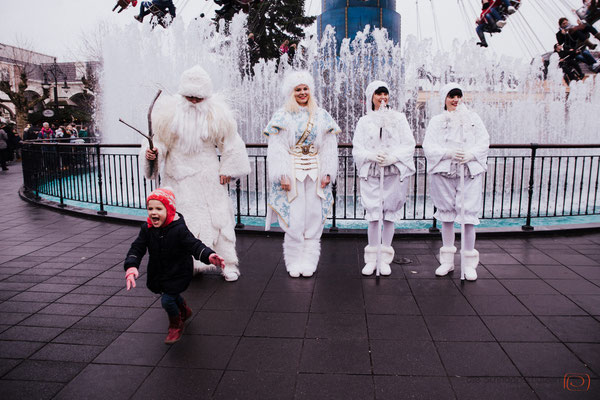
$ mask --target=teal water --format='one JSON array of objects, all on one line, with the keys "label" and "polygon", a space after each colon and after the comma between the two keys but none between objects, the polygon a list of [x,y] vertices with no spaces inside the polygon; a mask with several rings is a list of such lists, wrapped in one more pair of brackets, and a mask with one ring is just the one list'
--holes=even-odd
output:
[{"label": "teal water", "polygon": [[[546,217],[531,218],[531,226],[541,226],[575,224],[600,223],[600,215],[582,215],[580,216]],[[526,218],[506,218],[504,219],[481,219],[480,228],[519,227],[524,226]],[[104,206],[105,211],[116,216],[120,215],[140,217],[140,221],[144,219],[147,214],[145,209],[140,209],[112,206]],[[432,220],[407,220],[396,224],[396,229],[410,229],[412,230],[427,229],[432,226]],[[367,222],[363,220],[343,220],[337,219],[336,226],[341,229],[367,229]],[[78,207],[97,211],[101,211],[99,205],[90,203],[68,200],[63,200],[67,206]],[[263,227],[265,223],[264,217],[242,217],[242,223],[246,225]],[[58,197],[40,194],[41,198],[57,203],[61,200]],[[329,218],[324,228],[329,228],[333,225]],[[277,222],[272,226],[277,227]],[[459,228],[459,224],[454,225]]]}]

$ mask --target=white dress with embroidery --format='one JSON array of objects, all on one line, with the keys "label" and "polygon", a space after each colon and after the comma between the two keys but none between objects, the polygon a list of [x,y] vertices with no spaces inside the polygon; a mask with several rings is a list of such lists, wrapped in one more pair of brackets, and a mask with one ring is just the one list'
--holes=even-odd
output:
[{"label": "white dress with embroidery", "polygon": [[[268,138],[267,162],[270,185],[266,225],[267,230],[278,216],[283,225],[288,225],[290,218],[290,204],[296,197],[296,187],[297,181],[302,182],[309,177],[315,181],[315,189],[321,200],[321,223],[324,223],[334,201],[331,188],[331,184],[321,189],[320,182],[323,177],[329,175],[332,183],[336,180],[338,163],[337,144],[337,135],[341,129],[326,110],[319,108],[310,119],[311,126],[309,126],[309,111],[303,108],[298,112],[293,113],[282,109],[277,110],[263,132]],[[300,145],[310,149],[310,153],[314,155],[313,160],[316,164],[315,168],[304,171],[295,167],[300,161],[298,156],[293,154],[294,148],[305,132],[308,126],[309,132],[305,140]],[[289,177],[293,188],[287,192],[282,189],[280,179],[285,176]]]}]

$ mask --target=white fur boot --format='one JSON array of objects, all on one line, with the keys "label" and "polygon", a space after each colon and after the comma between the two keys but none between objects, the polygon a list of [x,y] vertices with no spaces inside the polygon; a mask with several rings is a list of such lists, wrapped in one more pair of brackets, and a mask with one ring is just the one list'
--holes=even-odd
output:
[{"label": "white fur boot", "polygon": [[226,267],[222,270],[222,274],[225,280],[229,282],[237,281],[240,275],[240,271],[236,265],[227,265],[226,263]]},{"label": "white fur boot", "polygon": [[393,246],[388,246],[382,245],[381,252],[380,274],[383,276],[388,276],[392,273],[390,265],[394,258],[395,252]]},{"label": "white fur boot", "polygon": [[302,276],[307,277],[311,277],[317,269],[318,262],[320,257],[320,239],[304,239],[304,251],[302,255],[301,254],[302,260],[300,263],[300,272]]},{"label": "white fur boot", "polygon": [[469,281],[475,281],[477,278],[476,268],[477,268],[479,261],[479,254],[477,250],[463,250],[461,257],[464,257],[464,269],[465,279]]},{"label": "white fur boot", "polygon": [[367,245],[364,249],[364,259],[365,265],[361,271],[363,275],[368,276],[372,275],[376,269],[377,257],[377,246],[373,246]]},{"label": "white fur boot", "polygon": [[300,269],[301,267],[299,261],[302,256],[303,246],[303,241],[299,241],[286,237],[283,243],[283,252],[286,269],[290,276],[295,278],[300,276]]},{"label": "white fur boot", "polygon": [[445,276],[450,272],[454,270],[454,256],[457,250],[455,246],[444,246],[440,248],[440,257],[439,255],[441,265],[437,268],[435,272],[436,276]]}]

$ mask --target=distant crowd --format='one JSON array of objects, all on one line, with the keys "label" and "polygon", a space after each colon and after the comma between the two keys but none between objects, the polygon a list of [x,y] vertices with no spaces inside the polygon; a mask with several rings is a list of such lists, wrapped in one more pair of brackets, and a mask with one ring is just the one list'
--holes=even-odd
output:
[{"label": "distant crowd", "polygon": [[82,125],[69,124],[56,127],[55,125],[44,122],[41,126],[35,127],[29,124],[25,128],[21,137],[16,130],[14,123],[0,123],[0,165],[3,171],[8,170],[7,164],[21,159],[21,149],[24,141],[37,141],[41,140],[51,142],[84,143],[92,141],[93,137],[86,126]]}]

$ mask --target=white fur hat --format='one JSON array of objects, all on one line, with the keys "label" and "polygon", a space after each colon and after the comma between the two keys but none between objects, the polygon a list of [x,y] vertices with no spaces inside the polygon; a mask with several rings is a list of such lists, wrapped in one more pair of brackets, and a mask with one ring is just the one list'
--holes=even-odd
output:
[{"label": "white fur hat", "polygon": [[183,72],[180,81],[178,93],[183,96],[188,96],[202,98],[209,98],[213,90],[211,78],[203,68],[197,65]]},{"label": "white fur hat", "polygon": [[389,93],[389,88],[388,84],[383,81],[377,80],[375,80],[368,85],[365,91],[365,102],[367,114],[371,112],[373,112],[372,107],[372,99],[374,94],[377,89],[381,87],[385,87],[388,91]]},{"label": "white fur hat", "polygon": [[296,86],[303,84],[307,85],[311,91],[311,95],[314,96],[314,91],[315,87],[314,80],[312,76],[309,72],[305,70],[299,71],[294,71],[286,75],[284,79],[283,84],[281,90],[282,95],[286,98],[290,96]]},{"label": "white fur hat", "polygon": [[462,86],[457,83],[453,82],[451,82],[444,85],[440,90],[439,92],[442,102],[443,107],[445,104],[445,100],[449,92],[454,89],[458,89],[462,91],[464,96],[464,90]]}]

